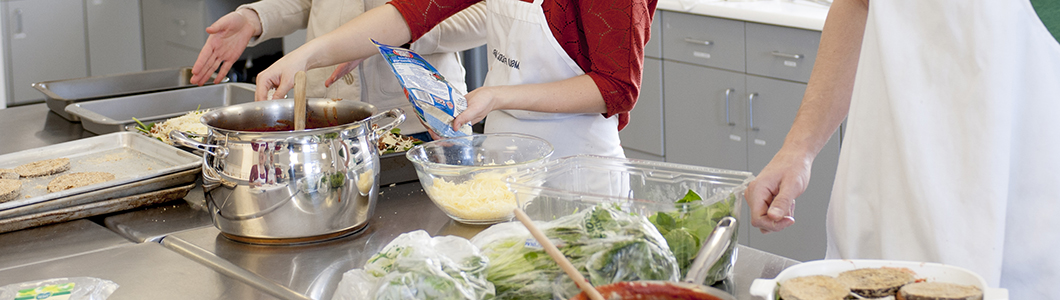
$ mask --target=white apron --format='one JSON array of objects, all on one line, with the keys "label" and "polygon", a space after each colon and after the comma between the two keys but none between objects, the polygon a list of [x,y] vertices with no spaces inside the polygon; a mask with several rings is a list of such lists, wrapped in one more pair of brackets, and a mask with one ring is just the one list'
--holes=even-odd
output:
[{"label": "white apron", "polygon": [[[492,86],[543,83],[558,81],[584,74],[583,70],[574,62],[558,43],[547,24],[541,5],[543,0],[528,3],[517,0],[487,0],[487,46],[490,63],[484,86]],[[553,159],[578,154],[593,154],[616,157],[625,157],[619,142],[617,115],[607,119],[598,113],[586,114],[547,113],[518,110],[493,111],[486,117],[485,132],[514,132],[532,135],[548,140],[555,149]]]},{"label": "white apron", "polygon": [[940,262],[967,268],[983,276],[990,285],[1009,289],[1012,299],[1054,299],[1060,276],[1060,235],[1055,225],[1060,215],[1060,63],[1060,46],[1042,25],[1028,1],[958,0],[942,1],[892,0],[871,2],[847,126],[828,215],[828,258],[867,258]]}]

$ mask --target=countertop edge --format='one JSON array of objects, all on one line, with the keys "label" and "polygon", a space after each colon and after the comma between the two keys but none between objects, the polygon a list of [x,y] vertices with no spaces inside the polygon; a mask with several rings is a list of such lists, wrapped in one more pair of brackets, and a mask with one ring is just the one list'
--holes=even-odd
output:
[{"label": "countertop edge", "polygon": [[[776,2],[700,2],[689,7],[678,0],[660,0],[657,5],[657,9],[669,11],[724,18],[773,25],[817,31],[822,31],[829,8],[823,6],[816,8],[796,3]],[[746,3],[756,3],[750,5]]]}]

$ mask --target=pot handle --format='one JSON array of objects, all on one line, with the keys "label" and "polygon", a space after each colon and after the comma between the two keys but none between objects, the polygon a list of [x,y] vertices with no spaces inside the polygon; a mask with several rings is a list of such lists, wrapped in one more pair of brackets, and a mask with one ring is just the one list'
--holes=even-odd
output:
[{"label": "pot handle", "polygon": [[737,220],[729,215],[720,220],[706,241],[701,247],[698,252],[686,275],[684,282],[696,284],[701,284],[709,274],[711,267],[715,265],[729,247],[732,241],[732,236],[735,232],[737,225]]},{"label": "pot handle", "polygon": [[400,108],[394,108],[372,116],[365,120],[366,124],[371,124],[376,122],[380,119],[386,117],[393,118],[394,120],[387,124],[374,129],[371,138],[372,140],[376,140],[380,136],[401,124],[402,124],[406,117],[403,110]]},{"label": "pot handle", "polygon": [[210,154],[216,157],[221,158],[225,157],[228,154],[226,149],[216,145],[210,145],[201,143],[190,138],[186,132],[178,130],[174,130],[169,133],[170,139],[176,144],[187,147],[198,149]]}]

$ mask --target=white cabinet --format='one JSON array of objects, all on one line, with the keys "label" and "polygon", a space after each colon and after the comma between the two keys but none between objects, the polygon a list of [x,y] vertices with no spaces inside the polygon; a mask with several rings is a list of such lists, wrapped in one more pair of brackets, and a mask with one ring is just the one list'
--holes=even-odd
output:
[{"label": "white cabinet", "polygon": [[15,0],[1,2],[4,15],[4,49],[6,98],[8,105],[41,102],[44,96],[30,86],[33,82],[83,77],[88,75],[84,19],[84,0]]},{"label": "white cabinet", "polygon": [[[667,11],[661,11],[652,27],[661,29],[661,78],[648,77],[656,73],[655,58],[646,58],[641,98],[633,112],[630,126],[623,130],[623,143],[629,156],[642,158],[652,154],[668,162],[759,172],[780,148],[798,110],[816,55],[820,32]],[[746,208],[743,214],[739,240],[746,245],[798,260],[823,259],[826,244],[825,231],[825,216],[839,153],[839,139],[837,133],[815,160],[809,189],[797,199],[796,224],[779,233],[763,234],[751,227]],[[661,112],[657,114],[652,85],[659,80],[662,85]],[[654,127],[656,115],[662,122],[661,132]],[[655,141],[662,141],[662,148],[655,147]],[[652,120],[643,123],[639,118]]]},{"label": "white cabinet", "polygon": [[47,81],[142,71],[143,64],[138,0],[11,0],[2,2],[3,19],[4,98],[9,106],[43,101],[43,95],[31,87],[32,83]]}]

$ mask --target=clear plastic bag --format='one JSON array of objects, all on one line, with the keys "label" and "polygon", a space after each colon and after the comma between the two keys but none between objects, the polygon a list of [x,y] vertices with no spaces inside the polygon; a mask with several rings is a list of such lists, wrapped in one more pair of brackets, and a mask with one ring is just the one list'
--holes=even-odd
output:
[{"label": "clear plastic bag", "polygon": [[[678,281],[680,273],[676,260],[660,233],[645,217],[631,214],[609,205],[600,205],[587,210],[546,222],[535,222],[583,275],[594,285],[602,285],[621,281],[658,280]],[[488,278],[496,287],[497,299],[568,299],[577,294],[580,290],[538,244],[521,223],[512,222],[494,225],[475,236],[471,241],[490,259]]]},{"label": "clear plastic bag", "polygon": [[12,284],[0,287],[0,300],[44,299],[55,300],[103,300],[110,296],[120,285],[108,280],[89,277],[70,277],[68,278],[57,278]]},{"label": "clear plastic bag", "polygon": [[364,268],[350,270],[344,274],[332,299],[337,300],[398,299],[465,299],[472,300],[494,298],[494,286],[486,280],[487,258],[465,238],[450,236],[430,237],[423,229],[402,234],[366,262]]}]

